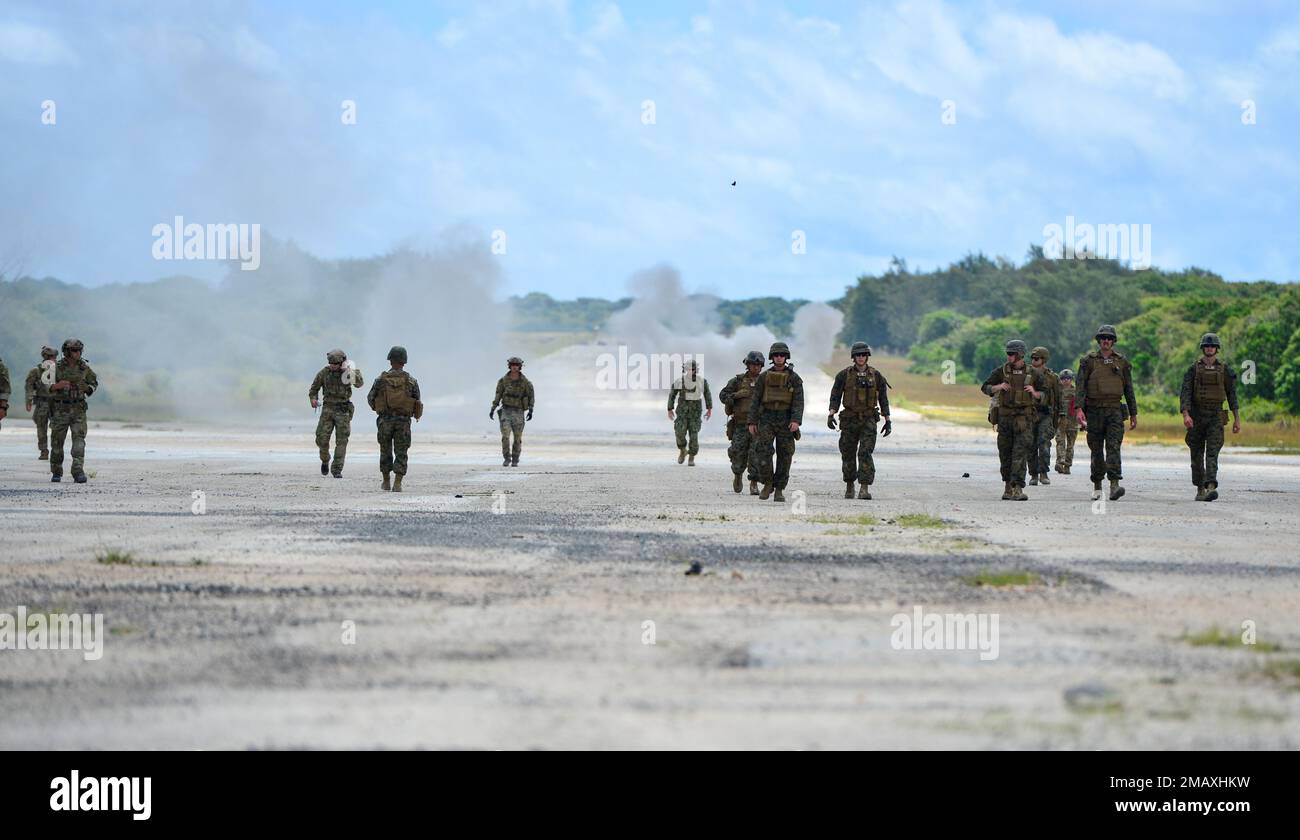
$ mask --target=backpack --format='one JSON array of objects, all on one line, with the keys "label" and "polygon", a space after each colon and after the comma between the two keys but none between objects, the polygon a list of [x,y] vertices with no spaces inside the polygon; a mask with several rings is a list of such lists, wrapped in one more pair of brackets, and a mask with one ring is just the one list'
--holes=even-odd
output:
[{"label": "backpack", "polygon": [[382,373],[377,382],[378,387],[374,405],[375,411],[381,415],[391,415],[405,417],[413,416],[416,412],[417,402],[409,393],[409,378],[404,372],[390,371]]}]

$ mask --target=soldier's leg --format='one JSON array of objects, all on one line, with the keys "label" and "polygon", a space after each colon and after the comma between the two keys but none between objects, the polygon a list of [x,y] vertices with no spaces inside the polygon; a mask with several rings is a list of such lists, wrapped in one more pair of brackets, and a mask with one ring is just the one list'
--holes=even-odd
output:
[{"label": "soldier's leg", "polygon": [[1064,464],[1067,469],[1071,468],[1078,431],[1077,423],[1070,423],[1067,429],[1066,446],[1066,452]]},{"label": "soldier's leg", "polygon": [[754,452],[759,481],[766,485],[773,482],[774,471],[773,466],[773,456],[776,437],[775,427],[769,423],[761,423],[758,427],[754,448]]},{"label": "soldier's leg", "polygon": [[1205,483],[1217,483],[1217,473],[1219,453],[1224,444],[1224,428],[1217,412],[1206,416],[1204,443],[1205,452],[1204,457],[1204,475]]},{"label": "soldier's leg", "polygon": [[387,474],[392,471],[394,462],[393,449],[393,421],[377,418],[377,437],[380,450],[380,471]]},{"label": "soldier's leg", "polygon": [[747,469],[749,462],[749,452],[752,442],[748,434],[747,428],[738,423],[733,430],[732,436],[727,452],[732,472],[737,475],[741,474]]},{"label": "soldier's leg", "polygon": [[352,411],[346,408],[335,412],[334,427],[335,443],[332,470],[335,474],[341,474],[345,461],[350,434]]},{"label": "soldier's leg", "polygon": [[1029,462],[1033,456],[1034,438],[1033,423],[1031,417],[1024,415],[1019,415],[1013,418],[1014,433],[1011,452],[1010,479],[1011,483],[1023,487]]},{"label": "soldier's leg", "polygon": [[748,481],[758,481],[760,478],[759,457],[758,452],[757,437],[749,436],[746,428],[745,433],[748,441],[747,452],[745,457]]},{"label": "soldier's leg", "polygon": [[322,405],[320,409],[320,414],[316,430],[315,436],[321,462],[325,464],[329,462],[330,458],[329,446],[331,433],[334,427],[332,408]]},{"label": "soldier's leg", "polygon": [[69,428],[72,440],[71,453],[72,457],[71,470],[74,477],[84,473],[84,460],[86,439],[88,427],[85,408],[77,410],[73,416]]},{"label": "soldier's leg", "polygon": [[395,421],[393,432],[393,472],[398,476],[403,476],[407,473],[408,459],[408,450],[411,444],[411,420]]},{"label": "soldier's leg", "polygon": [[795,446],[793,434],[789,429],[788,422],[775,427],[776,465],[773,480],[774,485],[777,490],[783,490],[788,483]]},{"label": "soldier's leg", "polygon": [[847,415],[842,415],[840,422],[839,449],[841,456],[842,478],[843,482],[848,483],[856,480],[857,466],[857,457],[856,453],[859,445],[860,429],[856,427],[854,420]]},{"label": "soldier's leg", "polygon": [[39,452],[43,455],[48,455],[49,447],[48,437],[49,419],[49,411],[48,402],[44,402],[34,405],[33,418],[37,431],[37,439]]},{"label": "soldier's leg", "polygon": [[1118,481],[1122,479],[1121,449],[1124,434],[1125,414],[1118,408],[1107,410],[1105,441],[1105,466],[1106,474],[1109,479]]},{"label": "soldier's leg", "polygon": [[1051,448],[1056,421],[1054,415],[1048,414],[1038,417],[1036,433],[1036,461],[1038,474],[1046,474],[1051,469]]},{"label": "soldier's leg", "polygon": [[1205,484],[1205,456],[1206,442],[1203,425],[1199,417],[1195,417],[1193,428],[1188,429],[1185,434],[1185,441],[1189,448],[1191,465],[1191,473],[1192,483],[1199,488]]},{"label": "soldier's leg", "polygon": [[874,458],[873,454],[877,439],[877,427],[874,419],[868,418],[864,423],[861,431],[858,452],[857,477],[860,484],[869,486],[874,484],[875,474]]},{"label": "soldier's leg", "polygon": [[522,446],[522,438],[525,423],[523,411],[521,409],[513,419],[512,417],[511,426],[513,437],[511,452],[511,457],[513,462],[517,462],[521,452]]},{"label": "soldier's leg", "polygon": [[1012,454],[1015,432],[1014,417],[1000,417],[997,429],[997,443],[1001,476],[1004,483],[1012,481]]},{"label": "soldier's leg", "polygon": [[1055,435],[1056,457],[1055,462],[1055,466],[1058,471],[1062,469],[1065,465],[1067,430],[1064,417],[1059,422]]},{"label": "soldier's leg", "polygon": [[498,417],[501,440],[501,447],[503,459],[509,459],[511,454],[511,426],[507,416],[507,411],[504,407],[499,410]]},{"label": "soldier's leg", "polygon": [[674,430],[676,443],[678,450],[683,450],[687,448],[688,443],[685,410],[683,409],[677,412],[674,419]]},{"label": "soldier's leg", "polygon": [[71,413],[67,411],[54,411],[51,415],[50,424],[51,436],[50,447],[50,468],[52,474],[61,474],[64,458],[64,445],[69,429]]},{"label": "soldier's leg", "polygon": [[697,412],[693,412],[687,420],[687,427],[689,435],[688,450],[688,455],[694,455],[698,454],[699,448],[699,433],[702,423],[702,415]]},{"label": "soldier's leg", "polygon": [[1091,457],[1090,472],[1090,480],[1095,483],[1102,481],[1106,474],[1105,457],[1105,416],[1101,408],[1087,411],[1087,422],[1086,441],[1089,448]]}]

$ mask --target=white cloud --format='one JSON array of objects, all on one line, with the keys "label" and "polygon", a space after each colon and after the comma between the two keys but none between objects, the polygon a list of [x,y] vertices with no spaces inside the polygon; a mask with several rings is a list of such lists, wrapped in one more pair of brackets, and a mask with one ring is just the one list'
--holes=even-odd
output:
[{"label": "white cloud", "polygon": [[75,55],[63,39],[58,35],[46,29],[18,22],[0,23],[0,59],[24,64],[51,65],[64,63],[75,64]]}]

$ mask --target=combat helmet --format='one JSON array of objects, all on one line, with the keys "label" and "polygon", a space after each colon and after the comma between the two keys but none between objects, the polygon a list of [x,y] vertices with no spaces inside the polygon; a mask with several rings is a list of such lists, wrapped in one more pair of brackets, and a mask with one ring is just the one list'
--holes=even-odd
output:
[{"label": "combat helmet", "polygon": [[790,352],[788,346],[785,342],[775,342],[770,347],[768,355],[768,359],[771,360],[773,356],[778,354],[783,355],[787,358],[788,362],[790,358]]},{"label": "combat helmet", "polygon": [[870,356],[872,352],[870,347],[866,342],[858,341],[853,344],[850,350],[850,357],[856,357],[857,355],[864,354]]},{"label": "combat helmet", "polygon": [[41,349],[41,358],[54,358],[59,354],[54,348],[47,346],[43,346]]},{"label": "combat helmet", "polygon": [[1049,360],[1050,356],[1048,349],[1042,346],[1035,346],[1031,352],[1030,359],[1041,358],[1045,362]]},{"label": "combat helmet", "polygon": [[764,358],[760,351],[754,350],[750,350],[747,354],[743,361],[743,364],[757,364],[761,366],[764,362]]},{"label": "combat helmet", "polygon": [[68,338],[62,345],[62,350],[65,355],[70,351],[80,351],[84,350],[84,345],[82,341],[76,338]]},{"label": "combat helmet", "polygon": [[1207,333],[1203,335],[1200,341],[1199,346],[1203,348],[1207,346],[1212,346],[1218,348],[1222,346],[1216,333]]},{"label": "combat helmet", "polygon": [[1074,378],[1074,374],[1072,370],[1068,368],[1064,368],[1066,369],[1062,369],[1058,375],[1061,380],[1071,380]]},{"label": "combat helmet", "polygon": [[1005,346],[1005,353],[1017,353],[1023,356],[1027,353],[1027,347],[1024,341],[1019,339],[1012,339],[1007,342]]},{"label": "combat helmet", "polygon": [[346,359],[346,353],[340,349],[334,349],[326,353],[328,363],[333,364],[342,364]]},{"label": "combat helmet", "polygon": [[386,357],[390,361],[394,361],[401,364],[405,364],[409,358],[406,350],[403,346],[393,346]]},{"label": "combat helmet", "polygon": [[1104,324],[1099,327],[1095,336],[1095,340],[1099,340],[1103,338],[1109,338],[1113,340],[1117,340],[1117,335],[1114,326],[1108,324]]},{"label": "combat helmet", "polygon": [[524,364],[522,358],[515,356],[511,356],[507,361],[507,366],[518,364],[521,368]]}]

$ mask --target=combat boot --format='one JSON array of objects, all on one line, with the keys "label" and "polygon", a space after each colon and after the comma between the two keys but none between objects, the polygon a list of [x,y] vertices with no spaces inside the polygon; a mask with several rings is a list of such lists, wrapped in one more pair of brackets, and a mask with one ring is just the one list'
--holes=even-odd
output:
[{"label": "combat boot", "polygon": [[1010,500],[1013,498],[1012,487],[1011,483],[1009,481],[1004,483],[1004,491],[1001,497],[1002,500]]},{"label": "combat boot", "polygon": [[867,500],[871,500],[872,496],[869,490],[869,485],[864,484],[860,484],[857,496],[858,499]]},{"label": "combat boot", "polygon": [[733,477],[733,482],[732,486],[735,493],[741,493],[743,485],[742,474],[736,473]]},{"label": "combat boot", "polygon": [[1039,483],[1042,485],[1050,485],[1051,481],[1047,473],[1044,473],[1039,476]]},{"label": "combat boot", "polygon": [[1207,491],[1206,485],[1199,485],[1195,498],[1195,501],[1206,501]]},{"label": "combat boot", "polygon": [[1109,483],[1110,485],[1110,490],[1109,499],[1113,501],[1118,499],[1125,494],[1125,490],[1120,485],[1119,480],[1112,479]]},{"label": "combat boot", "polygon": [[49,460],[49,455],[48,450],[41,450],[39,455],[38,460]]},{"label": "combat boot", "polygon": [[400,474],[395,474],[393,478],[392,488],[392,492],[402,492],[402,482],[403,476]]},{"label": "combat boot", "polygon": [[320,467],[321,476],[328,475],[329,471],[329,465],[328,460],[322,460]]},{"label": "combat boot", "polygon": [[508,455],[503,457],[503,462],[502,467],[510,467],[510,458]]},{"label": "combat boot", "polygon": [[1101,499],[1101,481],[1093,481],[1093,491],[1091,497],[1091,499],[1095,501]]},{"label": "combat boot", "polygon": [[518,456],[511,456],[511,467],[518,467]]},{"label": "combat boot", "polygon": [[1215,501],[1219,496],[1217,489],[1217,482],[1209,482],[1205,485],[1206,489],[1206,496],[1205,501],[1210,502]]},{"label": "combat boot", "polygon": [[388,492],[391,489],[390,478],[390,472],[382,472],[383,478],[381,489]]},{"label": "combat boot", "polygon": [[1039,482],[1039,478],[1038,474],[1031,474],[1029,482],[1028,482],[1030,486],[1037,486]]},{"label": "combat boot", "polygon": [[1060,472],[1065,475],[1070,475],[1070,466],[1065,466],[1061,468]]},{"label": "combat boot", "polygon": [[683,448],[679,448],[679,455],[677,461],[678,465],[684,463],[686,455],[686,450]]},{"label": "combat boot", "polygon": [[342,464],[336,459],[334,463],[331,466],[330,473],[335,478],[342,478]]},{"label": "combat boot", "polygon": [[759,496],[761,500],[767,500],[771,496],[773,489],[773,485],[770,483],[765,483]]},{"label": "combat boot", "polygon": [[854,499],[854,482],[850,481],[845,483],[846,487],[844,494],[845,499]]},{"label": "combat boot", "polygon": [[1012,484],[1012,499],[1018,501],[1023,501],[1028,500],[1029,497],[1025,494],[1022,486],[1018,484]]},{"label": "combat boot", "polygon": [[51,474],[51,482],[56,483],[61,482],[62,472],[58,471]]},{"label": "combat boot", "polygon": [[695,466],[695,456],[696,455],[692,454],[688,456],[688,466]]},{"label": "combat boot", "polygon": [[749,485],[750,495],[759,495],[759,490],[758,485],[756,480],[751,480]]},{"label": "combat boot", "polygon": [[780,503],[785,501],[785,498],[783,494],[781,489],[776,489],[773,499],[776,502]]},{"label": "combat boot", "polygon": [[79,470],[72,473],[73,477],[75,483],[86,483],[88,479],[85,473]]}]

